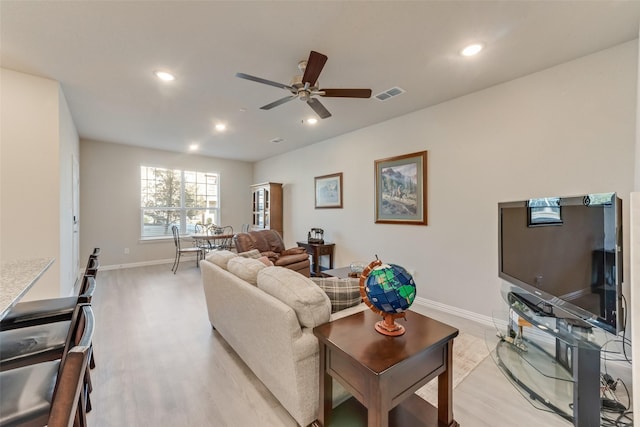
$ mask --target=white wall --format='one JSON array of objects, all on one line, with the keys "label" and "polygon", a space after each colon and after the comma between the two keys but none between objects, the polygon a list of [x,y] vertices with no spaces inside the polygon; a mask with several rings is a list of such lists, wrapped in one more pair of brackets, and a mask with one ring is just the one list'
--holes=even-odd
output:
[{"label": "white wall", "polygon": [[[336,265],[343,266],[354,260],[371,261],[377,253],[382,260],[396,263],[414,271],[420,297],[489,317],[502,305],[499,293],[497,232],[497,202],[535,197],[616,191],[627,204],[634,179],[635,109],[638,53],[637,40],[562,65],[286,154],[256,163],[254,181],[284,182],[285,224],[284,234],[289,246],[304,238],[310,227],[322,227],[326,230],[325,239],[336,242]],[[428,149],[428,226],[374,224],[374,160]],[[314,209],[314,176],[344,172],[344,209]]]},{"label": "white wall", "polygon": [[65,204],[70,200],[71,188],[67,177],[70,172],[70,162],[65,163],[63,158],[78,152],[78,137],[65,100],[61,93],[59,83],[51,80],[3,69],[0,75],[1,93],[0,97],[1,107],[0,116],[2,124],[0,146],[2,151],[1,186],[2,212],[0,228],[2,261],[34,257],[55,257],[56,261],[49,270],[34,286],[24,299],[53,297],[70,294],[73,287],[76,267],[66,253],[72,238],[61,219],[61,213],[66,209]]},{"label": "white wall", "polygon": [[[192,154],[184,154],[88,140],[82,140],[80,146],[80,201],[80,232],[81,236],[80,254],[88,253],[95,247],[101,247],[101,266],[139,265],[159,260],[173,259],[175,252],[172,238],[159,241],[140,241],[140,166],[144,164],[179,169],[187,169],[220,173],[220,202],[222,207],[220,221],[222,225],[232,225],[235,231],[239,231],[243,223],[248,223],[251,217],[250,188],[252,181],[252,163],[220,159]],[[130,254],[124,254],[124,248],[129,248]]]}]

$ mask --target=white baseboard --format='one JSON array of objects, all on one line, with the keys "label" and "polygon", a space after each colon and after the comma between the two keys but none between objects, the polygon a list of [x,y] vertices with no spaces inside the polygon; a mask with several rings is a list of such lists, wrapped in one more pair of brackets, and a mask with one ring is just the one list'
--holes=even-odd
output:
[{"label": "white baseboard", "polygon": [[108,270],[112,270],[141,267],[164,264],[171,264],[175,261],[172,257],[171,259],[166,259],[147,261],[133,263],[112,265],[100,266],[100,270],[104,271]]},{"label": "white baseboard", "polygon": [[476,313],[471,311],[448,305],[432,300],[420,297],[416,297],[414,303],[423,307],[423,308],[434,309],[444,313],[449,314],[475,322],[490,327],[497,327],[504,330],[508,325],[507,319],[496,319],[492,317]]}]

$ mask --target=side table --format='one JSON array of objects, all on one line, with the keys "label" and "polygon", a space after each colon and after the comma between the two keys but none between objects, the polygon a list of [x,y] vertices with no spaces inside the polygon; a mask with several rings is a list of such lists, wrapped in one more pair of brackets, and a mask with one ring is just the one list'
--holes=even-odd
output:
[{"label": "side table", "polygon": [[[452,352],[453,340],[458,334],[458,329],[411,311],[407,312],[406,333],[398,337],[387,337],[375,331],[374,325],[381,317],[367,310],[314,328],[314,335],[319,339],[320,349],[319,421],[322,426],[365,426],[372,427],[405,426],[459,427],[453,417],[452,386]],[[438,408],[433,406],[413,393],[436,377],[438,378]],[[332,377],[339,381],[353,397],[332,410]],[[354,419],[361,419],[360,423],[354,423]]]},{"label": "side table", "polygon": [[313,276],[320,276],[320,265],[319,260],[320,256],[327,255],[329,256],[329,268],[332,269],[333,265],[334,250],[335,244],[327,242],[321,244],[319,243],[310,243],[303,241],[298,241],[297,243],[298,247],[303,247],[308,254],[312,255],[312,266],[311,271]]}]

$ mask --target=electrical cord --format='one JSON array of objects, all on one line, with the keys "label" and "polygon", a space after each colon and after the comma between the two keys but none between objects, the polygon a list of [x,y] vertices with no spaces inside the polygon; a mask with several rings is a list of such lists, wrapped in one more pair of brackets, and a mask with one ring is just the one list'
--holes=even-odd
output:
[{"label": "electrical cord", "polygon": [[[626,351],[626,346],[630,346],[631,342],[626,338],[621,338],[617,337],[608,340],[603,343],[601,347],[601,359],[605,361],[611,361],[626,362],[631,364],[631,359],[627,356]],[[618,351],[608,350],[606,349],[611,343],[620,344],[622,348],[622,352]],[[612,358],[608,355],[621,355],[621,358]]]},{"label": "electrical cord", "polygon": [[601,427],[633,427],[634,423],[633,422],[633,418],[630,417],[633,411],[627,411],[622,413],[615,419],[603,414],[601,417]]},{"label": "electrical cord", "polygon": [[[622,337],[616,336],[616,337],[606,341],[602,346],[601,354],[604,361],[625,361],[628,363],[632,363],[632,360],[627,353],[627,346],[631,346],[632,344],[631,340],[626,337],[626,330],[628,310],[626,298],[622,295],[624,318],[623,324]],[[616,343],[621,345],[622,351],[623,352],[606,350],[606,347],[611,343]],[[618,359],[613,359],[608,357],[609,354],[613,354],[618,355],[622,354],[622,358]]]},{"label": "electrical cord", "polygon": [[[633,426],[632,410],[628,409],[632,403],[630,393],[625,383],[622,379],[618,378],[614,381],[612,377],[606,373],[601,375],[602,393],[601,420],[601,425],[607,427],[622,427]],[[617,383],[622,384],[625,391],[627,405],[622,404],[616,395]],[[616,419],[612,418],[612,414],[617,414]]]}]

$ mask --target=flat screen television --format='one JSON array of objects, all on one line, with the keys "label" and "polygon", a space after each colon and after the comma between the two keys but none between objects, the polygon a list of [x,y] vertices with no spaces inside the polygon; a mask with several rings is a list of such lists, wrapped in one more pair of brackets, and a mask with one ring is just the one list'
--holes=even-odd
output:
[{"label": "flat screen television", "polygon": [[614,334],[621,332],[625,327],[622,302],[622,203],[615,193],[600,193],[568,197],[551,197],[499,203],[499,277],[524,290],[523,297],[534,296],[529,300],[535,304],[549,305]]}]

